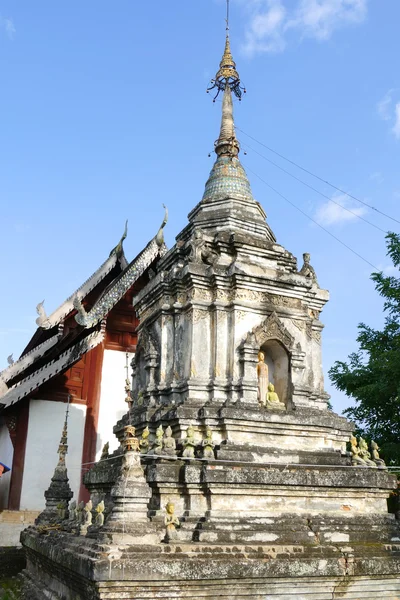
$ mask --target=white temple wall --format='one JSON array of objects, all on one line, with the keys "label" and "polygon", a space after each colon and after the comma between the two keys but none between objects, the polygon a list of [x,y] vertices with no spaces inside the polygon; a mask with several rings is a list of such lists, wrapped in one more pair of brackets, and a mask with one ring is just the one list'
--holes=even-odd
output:
[{"label": "white temple wall", "polygon": [[[8,428],[4,422],[0,427],[0,462],[1,462],[11,469],[13,458],[13,447]],[[6,509],[8,505],[9,490],[11,479],[11,470],[0,477],[0,509]]]},{"label": "white temple wall", "polygon": [[[101,381],[100,400],[99,417],[97,431],[96,460],[100,459],[102,449],[105,443],[109,441],[109,450],[110,454],[118,448],[119,443],[113,432],[113,428],[117,421],[127,412],[128,408],[125,398],[126,366],[126,352],[106,349],[104,353]],[[134,356],[134,353],[128,353],[128,366]],[[128,379],[130,379],[131,370],[129,366],[128,373]]]},{"label": "white temple wall", "polygon": [[[66,408],[66,403],[35,399],[30,401],[28,429],[26,445],[24,469],[20,506],[20,510],[42,510],[45,506],[44,492],[49,487],[58,459],[57,453],[65,418]],[[68,429],[68,452],[66,459],[70,486],[74,494],[74,499],[78,498],[81,479],[81,466],[86,406],[72,403],[69,410]]]}]

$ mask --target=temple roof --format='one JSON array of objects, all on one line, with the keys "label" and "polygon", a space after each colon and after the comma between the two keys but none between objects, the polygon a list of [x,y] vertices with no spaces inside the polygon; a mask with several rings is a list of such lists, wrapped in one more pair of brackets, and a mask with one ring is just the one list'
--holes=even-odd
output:
[{"label": "temple roof", "polygon": [[58,356],[10,388],[4,395],[0,397],[0,404],[7,407],[21,400],[29,394],[39,388],[43,383],[47,382],[53,377],[61,373],[77,361],[87,352],[94,348],[104,340],[104,331],[95,331],[80,341],[70,347]]},{"label": "temple roof", "polygon": [[127,221],[124,232],[116,247],[110,252],[109,256],[97,270],[51,314],[48,317],[43,310],[43,303],[40,303],[37,308],[39,316],[36,322],[38,326],[44,329],[49,329],[59,324],[70,312],[74,310],[74,299],[77,298],[81,299],[87,296],[105,277],[118,263],[123,270],[127,264],[123,249],[123,242],[127,235]]},{"label": "temple roof", "polygon": [[74,307],[78,310],[75,318],[77,322],[85,328],[89,328],[94,326],[103,319],[152,263],[158,256],[162,256],[166,252],[166,248],[163,237],[163,229],[167,221],[168,215],[167,210],[163,222],[157,234],[139,254],[131,262],[124,270],[108,287],[96,302],[89,312],[86,312],[78,296],[74,300]]},{"label": "temple roof", "polygon": [[[108,258],[90,278],[86,281],[55,311],[48,317],[44,314],[42,302],[38,307],[39,317],[37,321],[39,327],[24,352],[19,359],[0,372],[0,405],[8,407],[36,390],[44,383],[64,371],[89,351],[103,341],[104,331],[93,331],[93,327],[105,319],[111,310],[142,275],[153,265],[155,260],[166,252],[163,236],[163,229],[167,221],[167,212],[157,234],[138,255],[128,264],[123,252],[122,243],[126,236],[126,229],[119,243],[111,252]],[[67,318],[74,317],[79,325],[64,335],[64,323]],[[84,308],[82,302],[91,293],[93,306],[87,313]],[[112,274],[114,268],[118,269]]]}]

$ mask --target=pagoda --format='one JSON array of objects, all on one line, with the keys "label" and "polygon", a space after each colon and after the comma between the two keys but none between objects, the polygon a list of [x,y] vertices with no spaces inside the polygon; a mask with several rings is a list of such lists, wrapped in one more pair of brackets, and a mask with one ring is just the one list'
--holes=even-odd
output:
[{"label": "pagoda", "polygon": [[[216,158],[200,202],[189,214],[187,226],[178,234],[175,245],[158,259],[146,284],[131,299],[139,320],[137,345],[132,365],[132,386],[129,412],[113,427],[120,448],[96,464],[83,479],[91,498],[85,506],[52,519],[40,518],[40,526],[27,528],[21,538],[28,558],[24,579],[29,599],[52,598],[59,600],[189,598],[308,599],[400,597],[400,532],[393,514],[388,514],[387,499],[397,482],[381,461],[352,436],[353,425],[330,410],[323,382],[321,347],[323,325],[319,317],[330,295],[320,288],[307,252],[300,270],[294,255],[278,244],[261,205],[253,198],[250,183],[239,159],[240,146],[236,136],[233,117],[233,97],[241,95],[242,89],[227,34],[224,54],[212,88],[223,95],[221,129],[215,145]],[[76,317],[83,326],[91,327],[92,320],[81,309]],[[352,454],[346,449],[352,439]]]}]

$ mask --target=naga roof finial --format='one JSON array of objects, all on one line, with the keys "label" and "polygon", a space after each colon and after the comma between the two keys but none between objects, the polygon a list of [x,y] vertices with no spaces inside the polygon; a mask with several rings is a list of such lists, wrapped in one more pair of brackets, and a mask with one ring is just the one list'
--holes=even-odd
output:
[{"label": "naga roof finial", "polygon": [[161,247],[164,243],[164,237],[163,230],[168,220],[168,211],[167,207],[163,204],[163,206],[165,210],[164,218],[159,230],[155,238],[158,246]]},{"label": "naga roof finial", "polygon": [[118,258],[119,257],[120,257],[123,251],[123,243],[127,236],[128,232],[128,220],[126,220],[125,225],[124,231],[122,236],[116,247],[112,249],[109,256],[111,256],[114,254],[116,254]]}]

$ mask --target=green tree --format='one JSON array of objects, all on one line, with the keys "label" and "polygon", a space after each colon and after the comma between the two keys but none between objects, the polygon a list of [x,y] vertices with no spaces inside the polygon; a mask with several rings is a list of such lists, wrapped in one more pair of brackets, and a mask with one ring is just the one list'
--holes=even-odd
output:
[{"label": "green tree", "polygon": [[[400,465],[400,277],[386,276],[381,272],[372,274],[371,278],[375,283],[375,288],[384,299],[385,324],[381,332],[363,323],[359,323],[357,341],[360,349],[349,356],[347,362],[337,361],[329,371],[330,378],[335,386],[355,401],[355,406],[345,410],[344,414],[355,421],[359,433],[369,439],[374,439],[380,446],[382,455],[388,463]],[[388,233],[386,237],[387,245],[387,253],[396,268],[400,268],[400,234]]]}]

